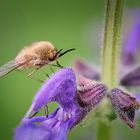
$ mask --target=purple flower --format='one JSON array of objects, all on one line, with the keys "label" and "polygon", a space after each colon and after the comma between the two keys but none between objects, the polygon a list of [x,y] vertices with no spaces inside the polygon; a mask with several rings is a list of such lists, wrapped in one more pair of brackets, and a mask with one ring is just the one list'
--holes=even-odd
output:
[{"label": "purple flower", "polygon": [[70,112],[73,105],[73,99],[74,99],[76,94],[75,94],[77,89],[75,88],[77,87],[76,82],[76,78],[74,72],[73,73],[72,69],[66,68],[51,76],[53,77],[46,81],[35,97],[33,101],[32,105],[27,114],[27,117],[30,113],[33,114],[32,112],[36,113],[37,112],[42,108],[46,106],[49,102],[54,101],[58,102],[64,109]]},{"label": "purple flower", "polygon": [[135,64],[136,60],[136,56],[138,49],[139,51],[140,43],[140,21],[138,12],[139,13],[140,13],[140,11],[135,11],[138,13],[134,13],[137,14],[137,18],[136,18],[134,23],[133,26],[132,26],[127,38],[125,41],[122,54],[123,54],[122,56],[122,60],[123,64],[132,66],[133,65]]},{"label": "purple flower", "polygon": [[130,87],[135,86],[140,86],[140,67],[137,67],[125,75],[123,77],[120,81],[120,84],[124,86]]},{"label": "purple flower", "polygon": [[122,77],[120,81],[120,84],[124,86],[130,87],[135,86],[140,86],[140,79],[139,81],[140,73],[140,66],[136,67],[136,54],[137,56],[140,50],[140,17],[139,19],[140,10],[138,9],[135,10],[131,11],[131,13],[134,19],[134,21],[129,32],[128,33],[126,40],[125,39],[122,53],[122,70],[119,71],[123,72],[125,68],[125,72],[126,71],[124,75]]},{"label": "purple flower", "polygon": [[[82,78],[82,83],[86,83],[87,88],[85,90],[83,86],[79,81],[78,90],[77,89],[77,88],[75,75],[72,69],[68,68],[63,68],[65,69],[62,69],[51,77],[42,87],[34,98],[33,103],[31,107],[19,126],[17,127],[15,131],[15,135],[14,139],[17,140],[66,140],[68,132],[83,119],[92,108],[99,104],[101,100],[106,94],[106,88],[103,84],[91,83],[91,80],[86,79]],[[58,102],[60,106],[60,107],[55,110],[52,114],[48,115],[48,117],[44,116],[38,116],[36,117],[34,116],[40,109],[45,107],[49,102]],[[80,101],[83,100],[84,102],[84,106]]]},{"label": "purple flower", "polygon": [[139,108],[139,104],[135,97],[131,95],[126,91],[120,89],[114,88],[111,92],[111,96],[110,94],[112,104],[116,112],[122,120],[132,128],[135,128],[136,124],[135,123],[135,111]]}]

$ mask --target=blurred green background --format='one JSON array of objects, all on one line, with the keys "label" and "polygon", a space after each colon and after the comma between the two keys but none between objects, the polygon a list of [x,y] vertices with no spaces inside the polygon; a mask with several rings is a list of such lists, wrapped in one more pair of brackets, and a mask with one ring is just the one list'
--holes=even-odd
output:
[{"label": "blurred green background", "polygon": [[[66,55],[60,59],[60,63],[65,66],[73,66],[74,60],[77,58],[81,57],[93,64],[99,64],[100,60],[99,56],[100,54],[100,49],[99,45],[101,40],[101,34],[103,22],[104,8],[104,0],[58,0],[13,0],[1,0],[0,3],[0,65],[2,65],[15,57],[18,52],[25,46],[35,41],[46,40],[50,41],[59,49],[63,48],[65,50],[71,48],[76,48],[76,50]],[[29,79],[26,75],[32,70],[28,70],[23,72],[15,71],[4,77],[0,78],[0,140],[11,140],[13,137],[14,128],[18,125],[20,121],[25,114],[31,104],[33,98],[35,94],[38,90],[41,85],[42,84],[37,81]],[[137,130],[130,130],[125,124],[121,124],[120,121],[113,122],[114,140],[119,140],[123,139],[132,140],[140,140],[139,125]],[[69,140],[86,140],[88,139],[87,135],[93,135],[93,139],[95,136],[95,128],[93,124],[92,126],[82,127],[77,127],[70,132],[69,136]],[[126,0],[125,9],[137,8],[140,6],[140,0]],[[44,75],[37,73],[36,76],[40,78],[44,78]],[[44,68],[50,75],[50,69]]]}]

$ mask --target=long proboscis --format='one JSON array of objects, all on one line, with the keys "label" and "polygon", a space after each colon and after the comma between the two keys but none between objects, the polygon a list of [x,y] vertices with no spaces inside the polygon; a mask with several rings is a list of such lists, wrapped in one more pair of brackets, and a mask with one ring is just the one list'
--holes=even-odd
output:
[{"label": "long proboscis", "polygon": [[59,57],[60,57],[69,52],[75,50],[75,48],[71,48],[73,49],[70,49],[62,53],[60,53]]}]

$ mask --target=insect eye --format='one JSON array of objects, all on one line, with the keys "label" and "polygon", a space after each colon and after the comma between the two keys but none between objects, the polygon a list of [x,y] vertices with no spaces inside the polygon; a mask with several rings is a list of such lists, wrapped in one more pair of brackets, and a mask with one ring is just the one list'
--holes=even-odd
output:
[{"label": "insect eye", "polygon": [[48,57],[49,61],[53,61],[57,58],[58,54],[57,53],[55,54],[54,55],[49,57],[49,59]]},{"label": "insect eye", "polygon": [[55,59],[55,57],[51,58],[49,58],[49,61],[54,61]]}]

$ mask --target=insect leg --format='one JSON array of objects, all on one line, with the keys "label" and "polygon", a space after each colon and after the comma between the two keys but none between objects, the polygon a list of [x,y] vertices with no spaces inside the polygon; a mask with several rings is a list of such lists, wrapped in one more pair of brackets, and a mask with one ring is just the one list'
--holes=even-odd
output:
[{"label": "insect leg", "polygon": [[31,112],[33,113],[29,115],[29,119],[30,119],[35,116],[38,112],[39,111],[35,112]]},{"label": "insect leg", "polygon": [[[49,111],[48,110],[48,106],[47,105],[43,108],[44,110],[46,118],[47,116],[48,118]],[[30,119],[36,115],[39,111],[35,112],[31,112],[28,116],[29,120]]]},{"label": "insect leg", "polygon": [[57,66],[61,68],[63,68],[63,67],[57,60],[56,62]]},{"label": "insect leg", "polygon": [[43,81],[32,76],[32,75],[38,71],[40,69],[38,68],[36,69],[30,73],[29,72],[28,77],[34,80],[36,80],[42,83],[44,83],[44,81]]},{"label": "insect leg", "polygon": [[48,112],[48,107],[47,104],[44,108],[45,116],[48,117],[49,111]]},{"label": "insect leg", "polygon": [[54,66],[60,68],[60,66],[53,64],[49,64],[47,65]]},{"label": "insect leg", "polygon": [[44,75],[45,73],[45,77],[46,75],[49,79],[51,77],[45,72],[39,69]]},{"label": "insect leg", "polygon": [[53,74],[54,72],[54,71],[51,67],[50,65],[49,67],[52,72]]}]

